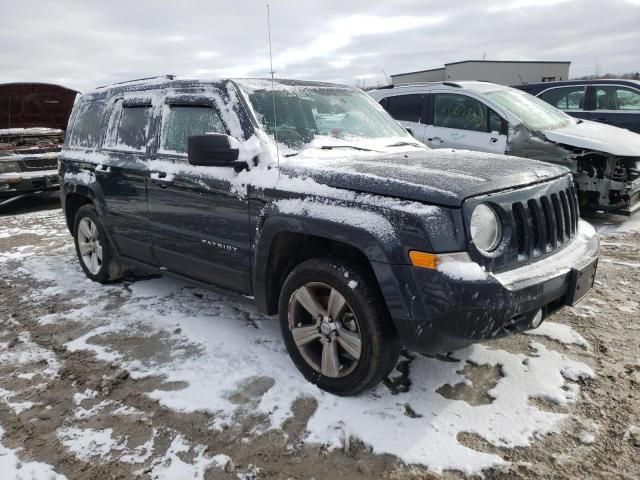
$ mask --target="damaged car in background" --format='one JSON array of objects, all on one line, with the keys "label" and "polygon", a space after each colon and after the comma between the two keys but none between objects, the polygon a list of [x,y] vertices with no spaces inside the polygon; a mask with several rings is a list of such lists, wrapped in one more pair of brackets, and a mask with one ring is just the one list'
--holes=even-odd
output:
[{"label": "damaged car in background", "polygon": [[367,92],[419,140],[434,148],[453,148],[505,154],[549,162],[565,166],[572,171],[578,191],[581,210],[600,210],[629,215],[640,208],[640,135],[624,129],[572,117],[543,101],[520,90],[486,82],[463,81],[394,86]]},{"label": "damaged car in background", "polygon": [[58,173],[58,156],[64,142],[65,130],[76,96],[78,92],[61,86],[37,83],[12,83],[0,85],[0,208],[28,196],[39,195],[59,188]]}]

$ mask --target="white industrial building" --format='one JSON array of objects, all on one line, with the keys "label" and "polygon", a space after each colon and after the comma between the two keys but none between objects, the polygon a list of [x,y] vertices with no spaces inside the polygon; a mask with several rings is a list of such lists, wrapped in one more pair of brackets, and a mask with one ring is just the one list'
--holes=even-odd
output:
[{"label": "white industrial building", "polygon": [[568,80],[569,74],[570,62],[566,61],[501,61],[479,60],[468,60],[457,62],[448,63],[441,68],[391,75],[392,83],[396,85],[401,84],[427,82],[466,80],[478,80],[507,85],[521,84],[542,82]]}]

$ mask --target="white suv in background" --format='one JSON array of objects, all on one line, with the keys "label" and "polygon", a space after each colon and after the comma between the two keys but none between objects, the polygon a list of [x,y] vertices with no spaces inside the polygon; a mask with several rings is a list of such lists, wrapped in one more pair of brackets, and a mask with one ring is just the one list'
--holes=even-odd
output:
[{"label": "white suv in background", "polygon": [[543,101],[527,93],[510,87],[479,81],[460,81],[391,86],[368,92],[386,110],[418,139],[432,148],[451,148],[512,155],[560,164],[572,170],[579,191],[580,205],[583,209],[612,211],[628,214],[640,207],[640,135],[623,129],[572,117]]}]

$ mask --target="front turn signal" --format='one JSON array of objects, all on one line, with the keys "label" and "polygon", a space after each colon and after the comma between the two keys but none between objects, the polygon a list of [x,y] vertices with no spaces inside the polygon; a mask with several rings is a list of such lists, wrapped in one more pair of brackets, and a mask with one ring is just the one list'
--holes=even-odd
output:
[{"label": "front turn signal", "polygon": [[418,267],[430,269],[436,269],[440,261],[437,255],[435,254],[417,251],[410,251],[409,254],[410,259],[413,266]]}]

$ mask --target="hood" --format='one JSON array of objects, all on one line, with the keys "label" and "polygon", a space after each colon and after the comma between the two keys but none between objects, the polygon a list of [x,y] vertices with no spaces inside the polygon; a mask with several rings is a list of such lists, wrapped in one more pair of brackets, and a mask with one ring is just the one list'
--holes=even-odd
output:
[{"label": "hood", "polygon": [[69,118],[76,96],[79,92],[57,85],[34,83],[11,83],[9,84],[0,84],[0,129],[20,129],[38,127],[66,130]]},{"label": "hood", "polygon": [[338,188],[451,207],[460,207],[466,198],[482,194],[538,183],[562,176],[569,172],[564,167],[522,158],[460,150],[437,149],[406,152],[396,154],[352,156],[324,159],[320,154],[312,161],[287,161],[282,169],[298,176],[309,176],[319,183]]},{"label": "hood", "polygon": [[628,130],[600,123],[585,120],[580,123],[571,121],[570,124],[564,127],[551,130],[545,130],[543,133],[547,139],[555,143],[606,153],[616,156],[627,156],[636,157],[640,156],[640,134],[635,133]]}]

